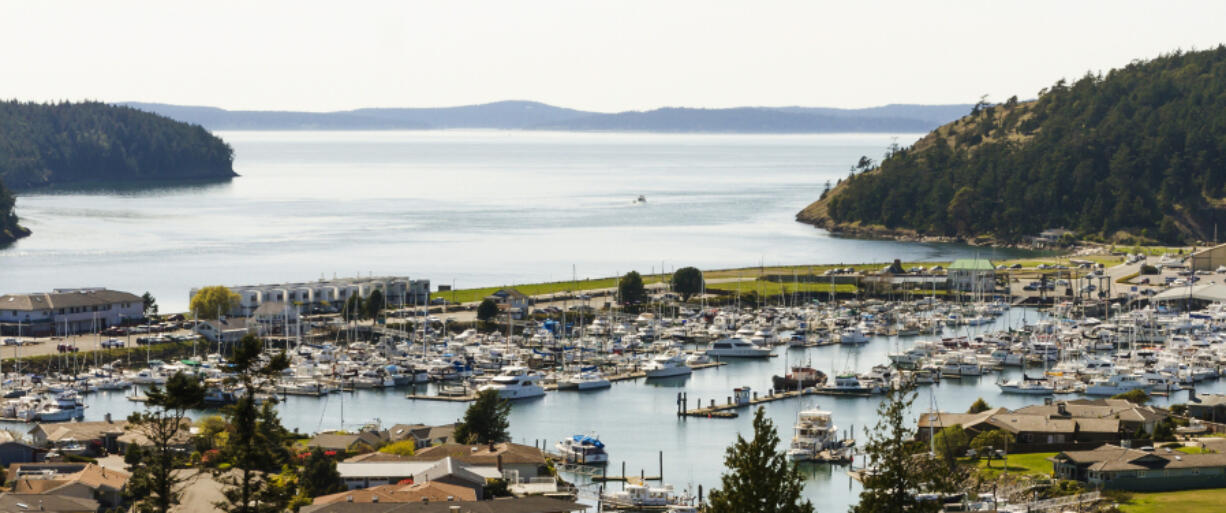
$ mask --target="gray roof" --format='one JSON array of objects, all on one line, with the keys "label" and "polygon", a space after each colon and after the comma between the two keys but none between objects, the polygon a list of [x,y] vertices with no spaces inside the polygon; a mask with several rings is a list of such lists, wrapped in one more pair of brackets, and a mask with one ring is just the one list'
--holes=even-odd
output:
[{"label": "gray roof", "polygon": [[538,496],[477,501],[464,501],[397,503],[378,503],[340,502],[317,506],[306,506],[299,510],[305,513],[448,513],[452,506],[458,506],[464,513],[562,513],[587,510],[588,506],[574,502]]},{"label": "gray roof", "polygon": [[0,497],[0,513],[27,513],[31,511],[56,512],[68,512],[97,511],[100,504],[95,500],[62,495],[40,494],[2,493]]},{"label": "gray roof", "polygon": [[14,294],[0,296],[0,310],[8,310],[27,311],[113,304],[120,303],[135,303],[143,301],[139,296],[126,292],[104,289],[82,289],[81,291],[25,294]]},{"label": "gray roof", "polygon": [[383,478],[387,477],[406,478],[427,470],[435,466],[437,462],[429,461],[399,462],[394,461],[392,462],[356,462],[352,463],[342,462],[337,464],[337,470],[342,478]]}]

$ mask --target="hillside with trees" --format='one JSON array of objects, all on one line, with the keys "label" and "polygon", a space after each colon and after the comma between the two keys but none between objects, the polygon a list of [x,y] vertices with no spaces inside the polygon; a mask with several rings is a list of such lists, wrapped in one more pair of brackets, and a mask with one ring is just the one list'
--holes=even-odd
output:
[{"label": "hillside with trees", "polygon": [[909,148],[892,148],[879,165],[864,157],[848,176],[797,215],[798,220],[836,231],[859,235],[981,237],[1009,243],[1046,229],[1064,227],[1087,239],[1120,242],[1154,241],[1176,243],[1213,239],[1219,226],[1226,229],[1226,46],[1205,51],[1178,52],[1097,75],[1089,74],[1071,84],[1061,80],[1041,92],[1036,100],[1019,103],[1015,97],[1002,104],[978,103],[969,115],[934,130]]},{"label": "hillside with trees", "polygon": [[17,217],[13,210],[15,202],[15,200],[11,193],[5,188],[2,182],[0,182],[0,247],[30,234],[29,230],[19,225]]},{"label": "hillside with trees", "polygon": [[[230,146],[200,126],[187,124],[131,108],[94,102],[43,104],[9,101],[0,103],[0,179],[9,189],[19,190],[73,183],[111,183],[120,181],[225,179],[236,176],[232,168],[233,154]],[[0,216],[7,214],[7,210],[0,209]]]}]

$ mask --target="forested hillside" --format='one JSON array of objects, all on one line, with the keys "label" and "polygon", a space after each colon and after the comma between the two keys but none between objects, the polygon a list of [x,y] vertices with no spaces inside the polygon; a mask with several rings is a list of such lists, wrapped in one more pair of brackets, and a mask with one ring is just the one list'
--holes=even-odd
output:
[{"label": "forested hillside", "polygon": [[[78,182],[109,182],[133,180],[167,180],[225,178],[235,176],[232,166],[232,150],[227,144],[201,127],[187,124],[131,108],[93,102],[77,103],[41,104],[11,101],[0,103],[0,179],[9,189],[18,190],[50,185]],[[0,216],[8,215],[8,210],[0,209]]]},{"label": "forested hillside", "polygon": [[0,247],[13,241],[21,237],[29,235],[29,231],[17,224],[17,217],[13,211],[14,203],[14,199],[10,192],[0,182]]},{"label": "forested hillside", "polygon": [[934,130],[911,147],[893,151],[877,166],[868,163],[799,214],[797,220],[852,233],[908,233],[959,237],[990,236],[1006,243],[1048,228],[1066,227],[1089,239],[1177,242],[1212,239],[1219,224],[1226,231],[1226,46],[1206,51],[1172,54],[1149,61],[1138,61],[1102,76],[1090,74],[1068,85],[1063,79],[1041,93],[1036,101],[1018,103],[1015,98],[998,105],[979,104],[968,116]]}]

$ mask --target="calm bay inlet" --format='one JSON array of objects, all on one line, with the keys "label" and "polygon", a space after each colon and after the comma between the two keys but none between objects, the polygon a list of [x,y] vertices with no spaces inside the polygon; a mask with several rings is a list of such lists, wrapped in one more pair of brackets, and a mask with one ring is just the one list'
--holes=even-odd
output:
[{"label": "calm bay inlet", "polygon": [[[846,174],[846,166],[863,155],[878,156],[892,143],[909,144],[917,134],[733,135],[578,133],[481,131],[275,132],[219,132],[235,149],[237,178],[226,182],[183,185],[127,184],[24,192],[18,196],[17,214],[36,234],[0,250],[0,288],[9,293],[87,286],[153,293],[164,312],[187,311],[189,290],[193,287],[302,281],[371,274],[409,276],[462,288],[593,277],[692,265],[703,269],[788,264],[855,263],[1016,257],[1021,253],[951,244],[861,240],[835,237],[793,220],[794,213]],[[615,466],[624,461],[630,472],[658,473],[658,452],[663,451],[664,479],[678,488],[717,487],[725,447],[750,429],[750,415],[732,419],[676,418],[676,396],[720,401],[739,385],[768,391],[772,374],[785,374],[787,365],[807,362],[829,374],[887,363],[886,354],[903,346],[895,337],[874,337],[868,345],[779,350],[781,358],[741,362],[696,372],[690,377],[624,382],[592,395],[552,393],[542,399],[516,403],[510,419],[515,442],[554,441],[581,432],[597,432],[608,446]],[[357,427],[372,422],[441,424],[461,417],[464,404],[406,400],[403,387],[321,397],[287,397],[279,407],[285,426],[305,432]],[[816,406],[831,411],[841,430],[853,436],[874,421],[877,398],[808,398],[770,403],[766,411],[780,429],[785,449],[798,411]],[[840,511],[855,502],[860,487],[837,466],[806,466],[805,495],[822,511]],[[982,395],[1003,406],[1022,406],[1017,397],[999,397],[989,377],[934,388],[939,404],[958,408]],[[100,392],[89,396],[85,419],[122,418],[141,407],[123,392]],[[1017,309],[992,324],[972,329],[976,333],[1036,321],[1037,312]]]},{"label": "calm bay inlet", "polygon": [[218,132],[235,150],[236,178],[228,182],[161,186],[154,184],[102,186],[28,191],[18,196],[16,212],[36,234],[0,250],[0,283],[5,291],[35,291],[59,287],[99,286],[154,294],[165,311],[186,311],[189,289],[203,285],[295,282],[360,275],[406,275],[462,288],[582,278],[691,265],[706,269],[782,264],[855,263],[1011,256],[1007,252],[949,244],[906,243],[838,238],[793,220],[795,213],[847,174],[847,166],[863,155],[877,159],[891,143],[910,144],[919,134],[731,135],[463,131],[283,132]]}]

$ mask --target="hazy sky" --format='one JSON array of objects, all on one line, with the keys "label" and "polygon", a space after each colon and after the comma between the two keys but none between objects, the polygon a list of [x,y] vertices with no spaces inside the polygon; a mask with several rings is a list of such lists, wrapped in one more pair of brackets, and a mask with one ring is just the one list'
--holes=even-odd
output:
[{"label": "hazy sky", "polygon": [[971,103],[985,93],[998,102],[1014,94],[1026,99],[1061,77],[1077,78],[1089,70],[1104,70],[1181,48],[1207,48],[1226,41],[1226,2],[1125,1],[927,2],[812,1],[800,2],[634,1],[344,2],[112,2],[56,2],[4,0],[0,5],[0,99],[147,101],[254,109],[335,110],[369,106],[441,106],[527,98],[570,107],[606,111],[678,106],[798,105],[856,107],[895,103]]}]

